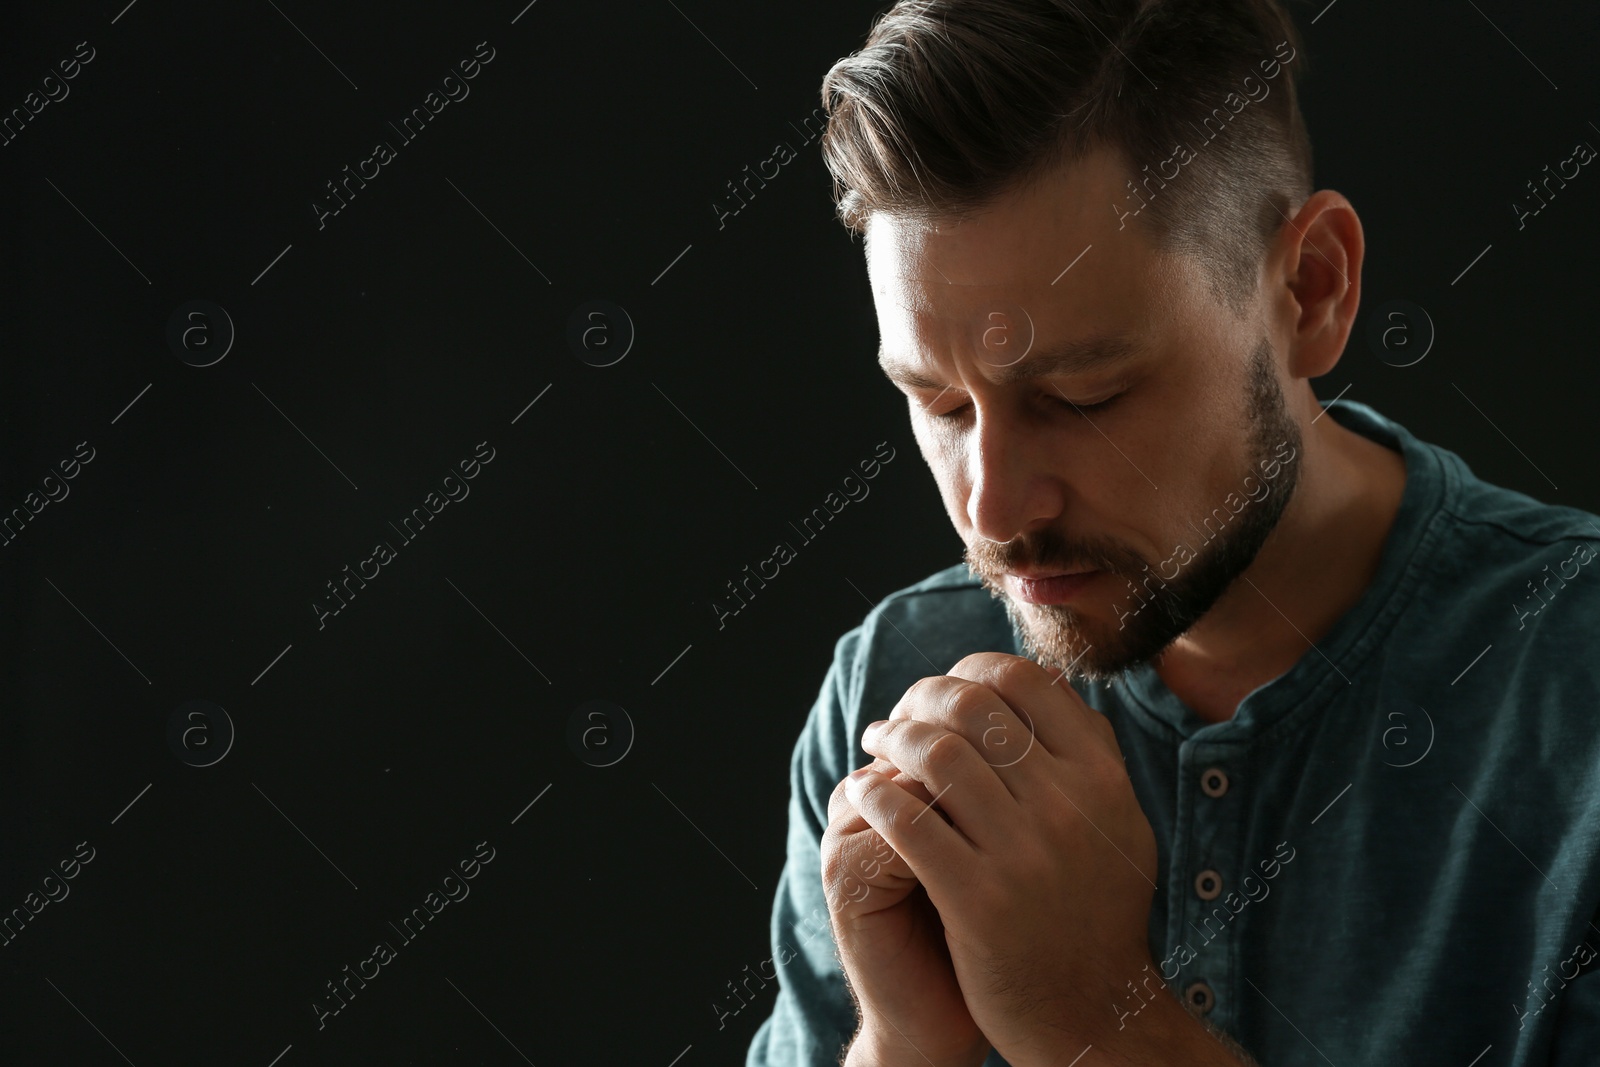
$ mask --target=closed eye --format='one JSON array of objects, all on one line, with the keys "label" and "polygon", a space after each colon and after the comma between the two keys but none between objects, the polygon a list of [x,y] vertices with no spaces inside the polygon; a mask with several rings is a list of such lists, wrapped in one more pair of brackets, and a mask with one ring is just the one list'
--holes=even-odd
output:
[{"label": "closed eye", "polygon": [[[1126,394],[1126,389],[1101,401],[1090,404],[1071,401],[1058,393],[1047,398],[1056,405],[1075,414],[1083,414],[1100,412],[1108,408],[1119,399]],[[961,416],[967,409],[968,405],[964,404],[949,411],[928,416],[936,420],[950,420]]]},{"label": "closed eye", "polygon": [[1079,413],[1096,412],[1106,409],[1125,393],[1117,393],[1101,401],[1091,404],[1076,403],[1058,395],[1054,399],[1060,404]]}]

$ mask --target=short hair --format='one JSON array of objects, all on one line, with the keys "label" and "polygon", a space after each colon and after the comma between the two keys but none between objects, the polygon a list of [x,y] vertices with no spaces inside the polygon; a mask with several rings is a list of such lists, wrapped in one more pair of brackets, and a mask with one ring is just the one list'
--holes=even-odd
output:
[{"label": "short hair", "polygon": [[[1159,251],[1183,253],[1198,261],[1214,295],[1240,315],[1253,294],[1263,256],[1291,209],[1312,193],[1312,149],[1298,102],[1297,81],[1307,67],[1297,29],[1278,0],[901,0],[875,19],[864,47],[830,67],[820,91],[828,121],[819,146],[833,179],[837,217],[852,233],[864,233],[871,213],[922,221],[970,216],[994,199],[1105,146],[1117,152],[1131,188],[1122,205],[1109,205],[1120,217],[1145,203],[1132,220]],[[1191,154],[1175,176],[1170,169],[1181,146]]]}]

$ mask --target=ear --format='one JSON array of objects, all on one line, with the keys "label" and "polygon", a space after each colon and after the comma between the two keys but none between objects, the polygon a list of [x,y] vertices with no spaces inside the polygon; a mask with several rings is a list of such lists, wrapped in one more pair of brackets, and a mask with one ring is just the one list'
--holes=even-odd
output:
[{"label": "ear", "polygon": [[1292,378],[1314,378],[1326,374],[1337,364],[1352,329],[1359,306],[1360,273],[1364,257],[1364,234],[1358,215],[1349,200],[1334,190],[1317,190],[1280,228],[1269,267],[1269,316],[1288,339],[1288,371]]}]

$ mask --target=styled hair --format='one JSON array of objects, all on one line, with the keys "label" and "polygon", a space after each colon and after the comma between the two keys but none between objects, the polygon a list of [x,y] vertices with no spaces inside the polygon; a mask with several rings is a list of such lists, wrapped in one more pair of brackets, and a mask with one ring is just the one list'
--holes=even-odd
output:
[{"label": "styled hair", "polygon": [[829,117],[820,143],[839,219],[853,233],[863,233],[872,213],[922,222],[971,216],[1001,194],[1018,189],[1103,147],[1115,151],[1128,180],[1123,202],[1107,205],[1126,226],[1129,217],[1159,251],[1187,254],[1199,263],[1215,296],[1240,314],[1253,293],[1263,256],[1292,209],[1312,193],[1312,152],[1298,100],[1297,79],[1307,67],[1297,29],[1278,0],[901,0],[876,18],[863,48],[833,64],[821,83],[822,108]]}]

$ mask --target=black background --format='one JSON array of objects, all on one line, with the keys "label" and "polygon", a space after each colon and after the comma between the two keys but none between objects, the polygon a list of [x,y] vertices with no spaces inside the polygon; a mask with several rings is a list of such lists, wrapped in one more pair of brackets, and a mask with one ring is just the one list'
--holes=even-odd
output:
[{"label": "black background", "polygon": [[[310,6],[301,0],[219,6],[118,0],[15,10],[0,41],[0,108],[9,113],[85,40],[95,59],[0,152],[5,315],[0,511],[8,513],[85,440],[95,457],[0,553],[4,624],[0,914],[8,914],[85,840],[96,858],[0,952],[0,1054],[42,1063],[738,1064],[776,989],[718,1025],[729,982],[768,958],[770,904],[783,858],[788,756],[839,636],[886,594],[959,560],[960,547],[910,433],[902,399],[875,370],[876,323],[859,246],[832,220],[827,171],[794,129],[817,105],[822,73],[861,43],[880,4],[776,5],[700,0]],[[1511,203],[1581,140],[1598,146],[1594,5],[1339,0],[1292,6],[1312,60],[1303,100],[1316,151],[1316,183],[1350,196],[1366,228],[1362,311],[1343,360],[1315,389],[1370,404],[1496,481],[1552,502],[1600,510],[1591,444],[1597,176],[1587,167],[1519,231]],[[723,630],[710,605],[884,440],[897,458]],[[321,230],[310,204],[483,41],[495,58]],[[1390,367],[1365,342],[1372,309],[1401,298],[1426,308],[1439,337],[1422,363]],[[226,358],[203,369],[182,362],[165,340],[173,310],[195,298],[224,306],[238,334]],[[238,732],[224,759],[203,769],[184,764],[166,739],[174,709],[195,698],[220,704]],[[638,335],[620,363],[588,366],[566,342],[573,309],[599,297],[625,307]],[[637,735],[622,761],[593,768],[567,744],[568,720],[593,698],[626,708]],[[412,945],[389,931],[481,840],[496,856]],[[388,531],[483,440],[496,456],[412,545]],[[311,1003],[385,938],[400,954],[319,1032]],[[311,603],[385,538],[399,556],[320,630]],[[782,141],[800,154],[719,230],[712,204]]]}]

